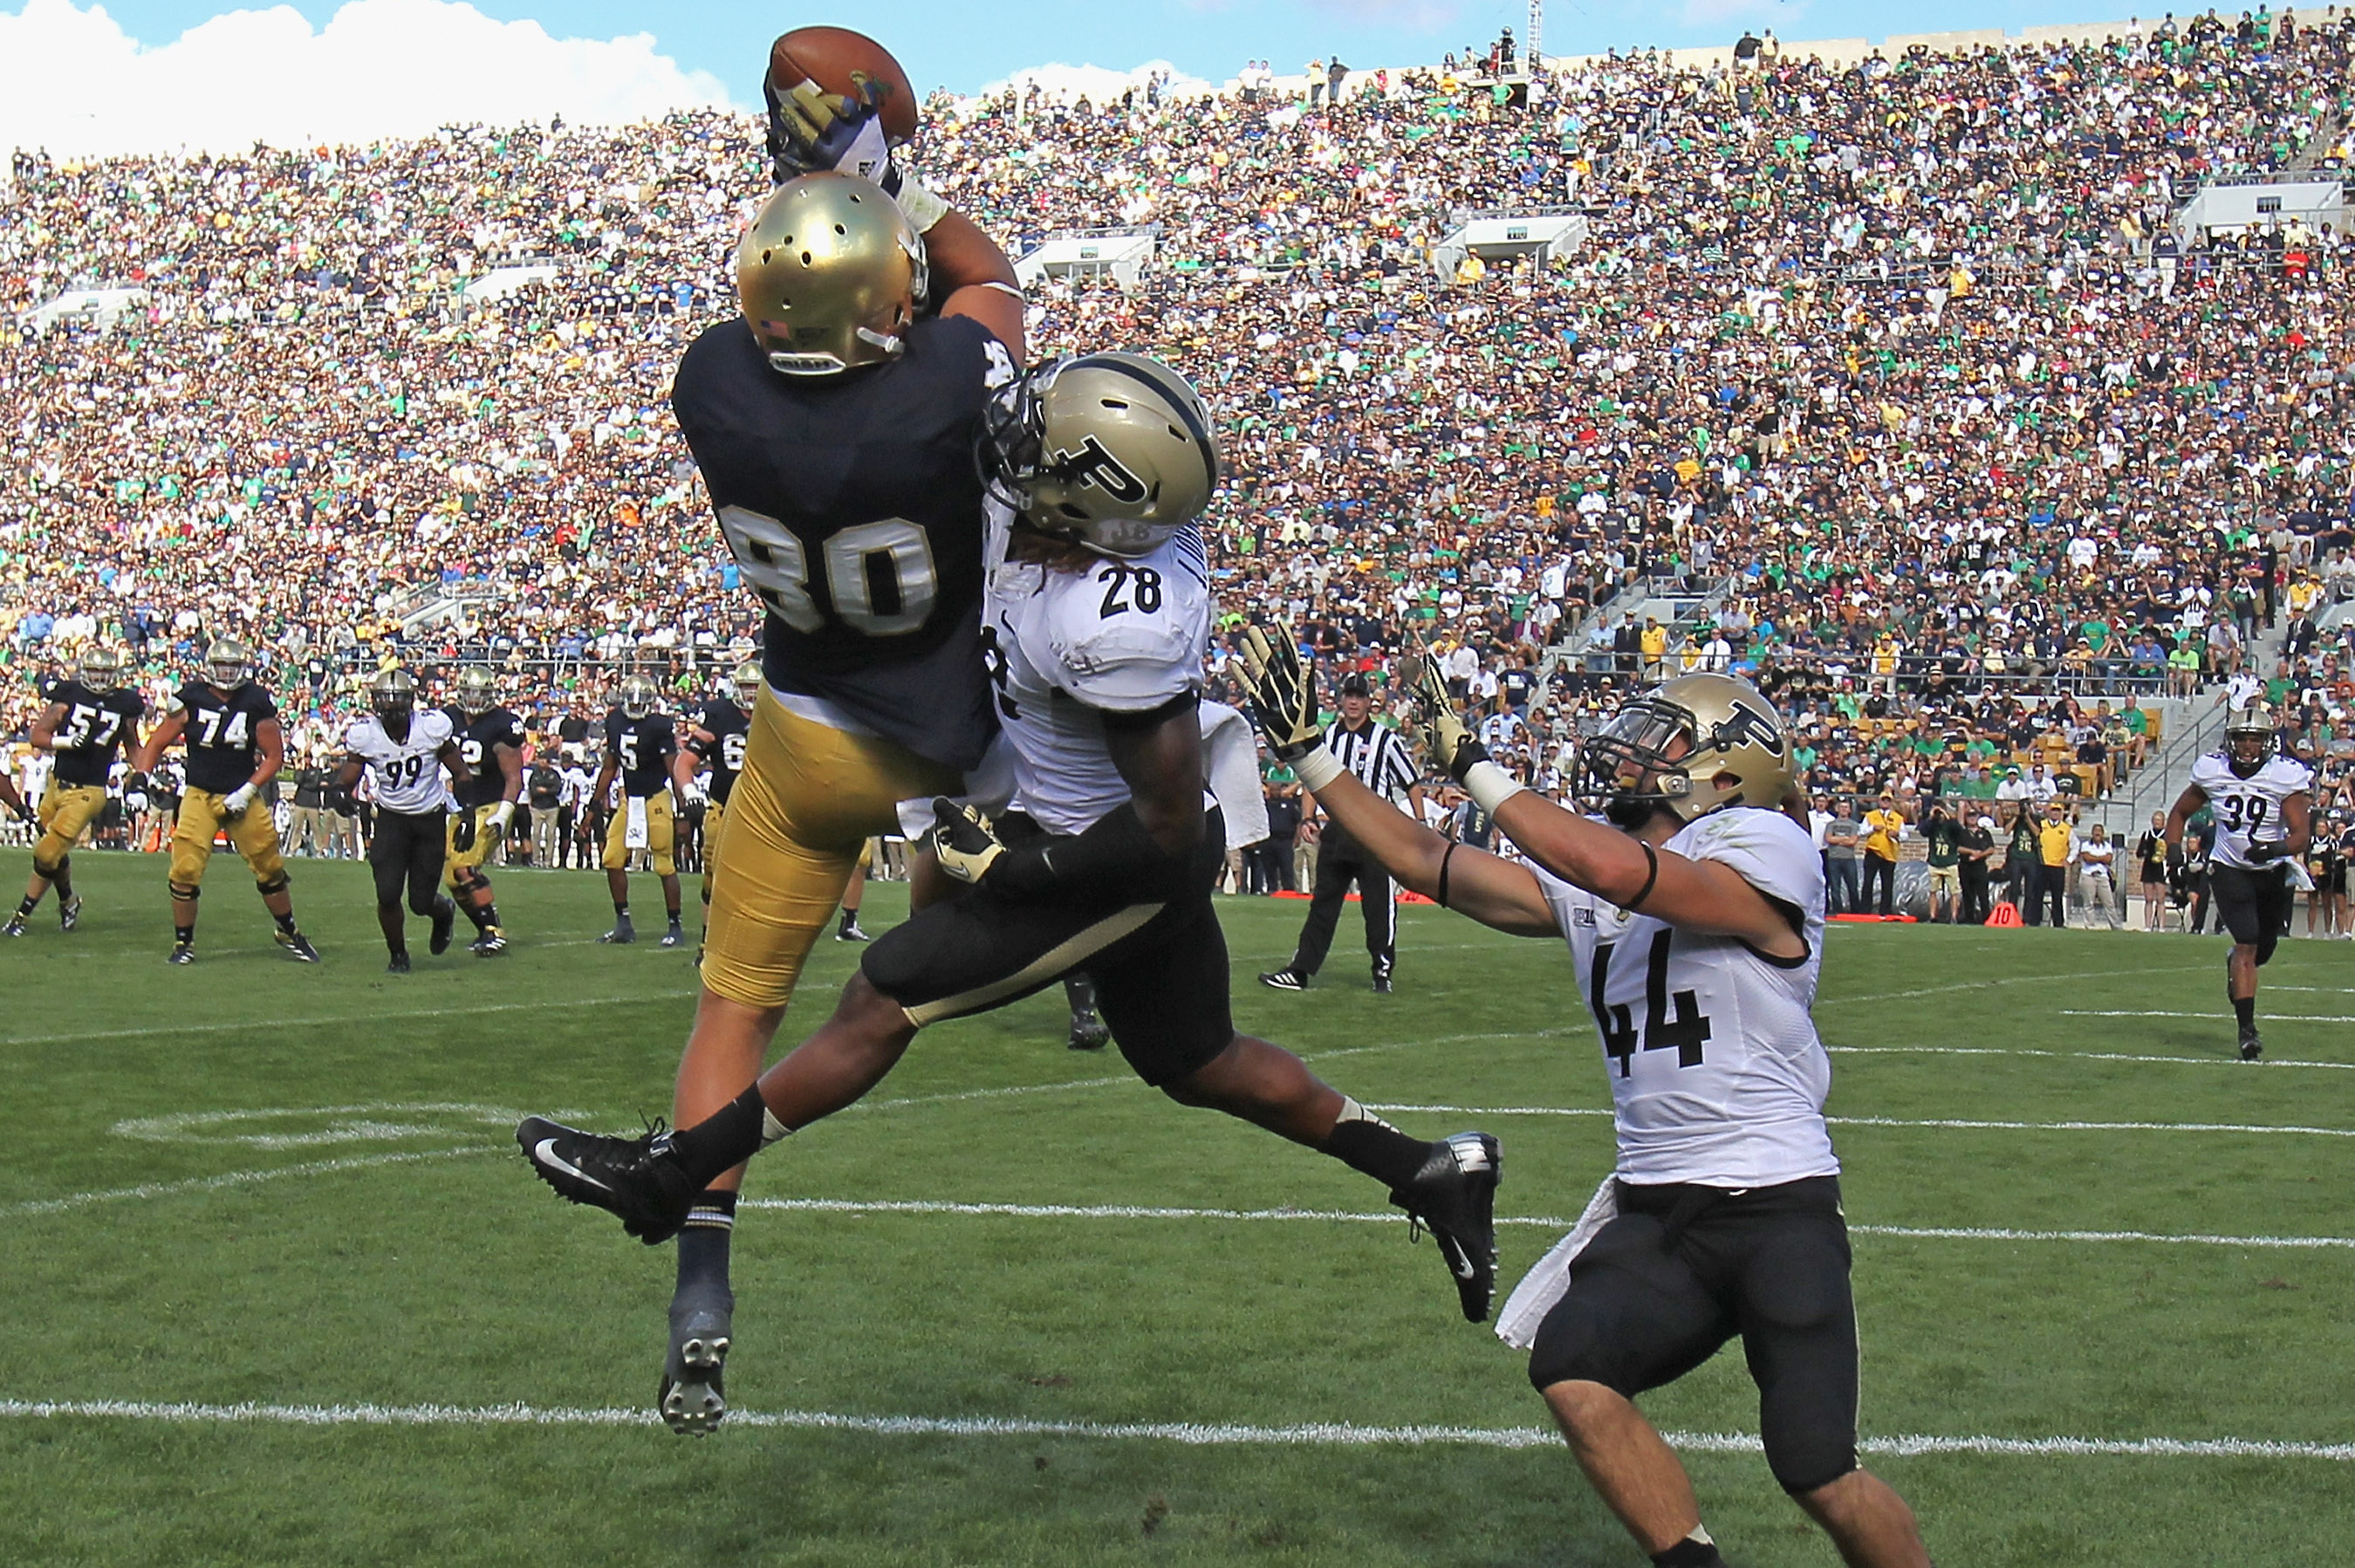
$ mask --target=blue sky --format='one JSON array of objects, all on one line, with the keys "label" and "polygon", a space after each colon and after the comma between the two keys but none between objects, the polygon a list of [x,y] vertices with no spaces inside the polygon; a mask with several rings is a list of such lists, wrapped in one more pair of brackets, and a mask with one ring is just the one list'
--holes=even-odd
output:
[{"label": "blue sky", "polygon": [[[556,37],[602,38],[645,31],[684,68],[710,72],[740,104],[757,102],[759,71],[768,40],[789,26],[821,22],[857,27],[881,38],[899,55],[921,91],[941,85],[964,92],[1025,66],[1059,62],[1124,68],[1166,58],[1188,73],[1220,81],[1251,58],[1267,58],[1283,72],[1337,52],[1352,65],[1399,64],[1434,59],[1445,49],[1490,39],[1503,24],[1523,32],[1527,0],[1030,0],[1019,5],[980,5],[966,0],[911,0],[868,11],[811,9],[727,0],[474,0],[478,8],[499,20],[536,20]],[[2108,18],[2128,13],[2129,5],[2056,6],[2018,0],[1549,0],[1545,43],[1550,53],[1590,52],[1639,44],[1692,45],[1725,42],[1747,26],[1774,28],[1785,39],[1844,37]],[[229,7],[218,0],[117,0],[106,11],[141,43],[153,48]],[[293,8],[320,27],[338,9],[333,0],[293,0]],[[20,7],[24,0],[0,0],[0,13]]]}]

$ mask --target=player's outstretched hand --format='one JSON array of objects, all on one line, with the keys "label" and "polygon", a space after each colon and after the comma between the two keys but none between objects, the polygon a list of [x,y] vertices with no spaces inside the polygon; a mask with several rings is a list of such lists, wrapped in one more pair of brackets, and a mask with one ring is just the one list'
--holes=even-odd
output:
[{"label": "player's outstretched hand", "polygon": [[779,184],[812,173],[834,171],[873,181],[896,197],[900,183],[880,115],[881,92],[876,83],[866,84],[860,99],[828,93],[813,82],[804,81],[782,92],[773,85],[763,85],[769,110],[769,146],[774,176]]},{"label": "player's outstretched hand", "polygon": [[461,807],[452,818],[451,845],[455,851],[462,854],[473,850],[477,839],[477,818],[473,809]]},{"label": "player's outstretched hand", "polygon": [[1252,717],[1278,759],[1292,763],[1323,741],[1315,701],[1313,675],[1303,660],[1288,628],[1279,628],[1282,636],[1273,639],[1256,626],[1246,626],[1241,637],[1244,688]]},{"label": "player's outstretched hand", "polygon": [[932,837],[938,861],[946,873],[971,885],[980,883],[997,859],[1007,853],[988,816],[975,805],[938,796],[933,803],[936,822]]},{"label": "player's outstretched hand", "polygon": [[1474,766],[1489,759],[1485,748],[1464,721],[1447,688],[1446,677],[1436,656],[1424,646],[1412,658],[1409,690],[1417,710],[1419,735],[1432,762],[1461,784]]}]

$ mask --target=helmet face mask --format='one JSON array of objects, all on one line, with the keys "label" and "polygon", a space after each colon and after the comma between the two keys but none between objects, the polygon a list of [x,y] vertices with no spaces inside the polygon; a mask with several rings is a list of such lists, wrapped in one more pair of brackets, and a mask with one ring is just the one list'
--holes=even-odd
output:
[{"label": "helmet face mask", "polygon": [[2264,702],[2254,702],[2229,714],[2225,731],[2226,753],[2229,765],[2237,776],[2247,778],[2261,771],[2274,753],[2276,745],[2275,728],[2272,708]]},{"label": "helmet face mask", "polygon": [[104,692],[115,690],[122,686],[126,665],[123,655],[112,649],[99,645],[84,652],[78,664],[77,674],[81,684],[92,691]]},{"label": "helmet face mask", "polygon": [[648,717],[654,707],[656,694],[653,682],[644,676],[633,676],[624,680],[621,688],[620,706],[624,717],[634,720]]},{"label": "helmet face mask", "polygon": [[1047,362],[1005,389],[986,408],[976,441],[976,463],[987,490],[1036,532],[1074,542],[1100,555],[1128,559],[1151,553],[1205,508],[1220,480],[1220,462],[1208,408],[1191,384],[1171,368],[1142,355],[1102,353]]},{"label": "helmet face mask", "polygon": [[397,740],[405,739],[415,709],[416,685],[413,677],[404,670],[395,668],[383,671],[371,683],[369,696],[370,709],[389,735]]},{"label": "helmet face mask", "polygon": [[738,702],[748,709],[754,705],[765,682],[762,667],[757,661],[746,661],[736,667],[731,675],[731,682]]},{"label": "helmet face mask", "polygon": [[227,690],[243,684],[250,676],[251,656],[243,644],[232,638],[215,639],[207,649],[206,667],[208,683],[218,688]]},{"label": "helmet face mask", "polygon": [[736,250],[735,271],[740,308],[772,370],[793,378],[828,377],[899,358],[905,350],[905,337],[929,292],[929,264],[922,239],[889,195],[870,182],[837,173],[818,173],[789,181],[773,191]]},{"label": "helmet face mask", "polygon": [[496,685],[489,670],[474,666],[463,672],[457,684],[457,704],[461,710],[470,718],[477,718],[489,711],[496,705]]},{"label": "helmet face mask", "polygon": [[1695,675],[1671,681],[1629,701],[1580,750],[1579,793],[1616,826],[1634,831],[1662,811],[1684,824],[1733,805],[1776,809],[1794,781],[1788,741],[1773,707],[1749,683],[1726,676]]}]

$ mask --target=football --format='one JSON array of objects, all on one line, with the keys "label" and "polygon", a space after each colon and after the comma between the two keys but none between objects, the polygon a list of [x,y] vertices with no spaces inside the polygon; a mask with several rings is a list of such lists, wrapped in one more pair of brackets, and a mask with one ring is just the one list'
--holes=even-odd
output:
[{"label": "football", "polygon": [[881,88],[880,116],[887,137],[895,145],[913,135],[918,126],[919,102],[905,71],[885,48],[860,33],[841,27],[818,26],[794,29],[778,37],[773,46],[769,74],[769,84],[779,92],[808,80],[832,95],[857,96],[862,84],[874,83]]}]

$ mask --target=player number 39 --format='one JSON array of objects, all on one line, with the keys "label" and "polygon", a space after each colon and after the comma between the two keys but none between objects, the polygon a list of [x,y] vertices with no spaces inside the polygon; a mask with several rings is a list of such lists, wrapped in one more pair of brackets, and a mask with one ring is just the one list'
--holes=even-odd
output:
[{"label": "player number 39", "polygon": [[[927,535],[920,526],[901,518],[889,518],[840,529],[825,542],[821,565],[834,618],[868,636],[890,636],[913,632],[923,625],[937,597],[937,577]],[[808,549],[801,539],[777,520],[741,507],[721,507],[718,517],[742,571],[764,603],[794,630],[810,635],[824,630],[829,615],[812,592]],[[897,608],[886,610],[876,605],[871,562],[880,557],[896,586]]]}]

